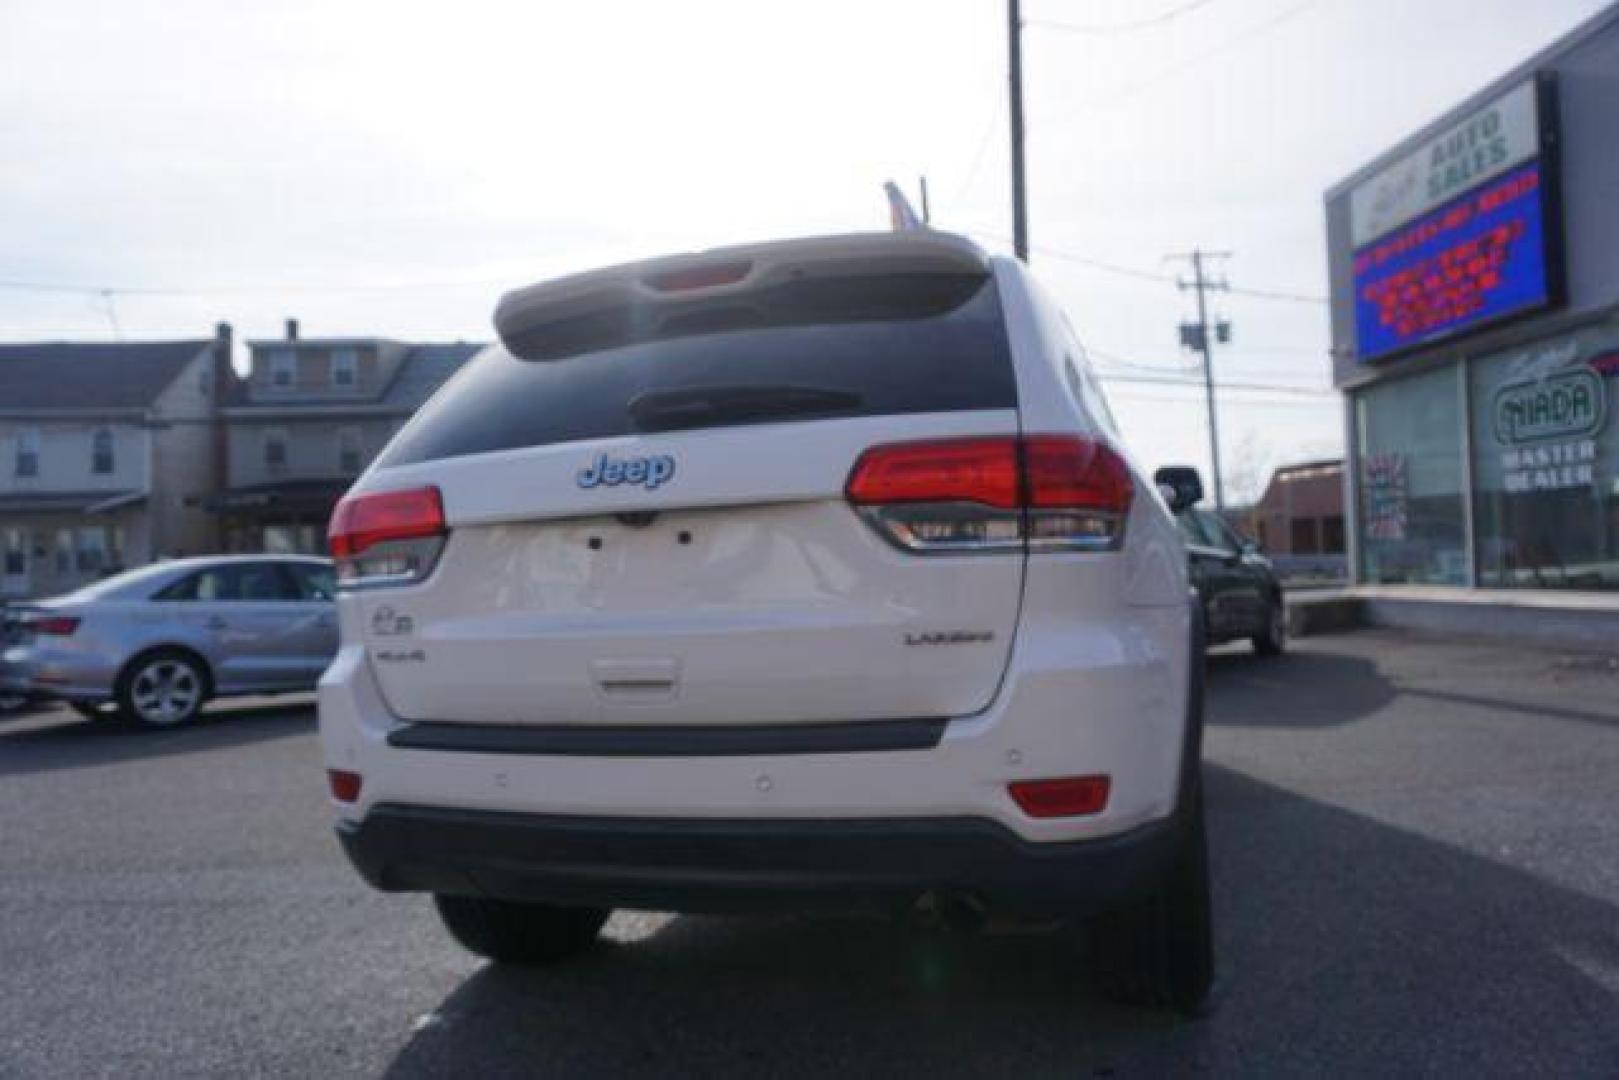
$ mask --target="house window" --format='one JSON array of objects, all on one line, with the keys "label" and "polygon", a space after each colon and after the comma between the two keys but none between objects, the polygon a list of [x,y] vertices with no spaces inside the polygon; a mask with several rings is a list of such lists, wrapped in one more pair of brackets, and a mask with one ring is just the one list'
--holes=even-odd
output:
[{"label": "house window", "polygon": [[82,527],[76,530],[76,569],[81,573],[97,573],[109,565],[106,530],[102,527]]},{"label": "house window", "polygon": [[39,467],[39,433],[34,430],[23,430],[16,434],[15,443],[14,474],[19,477],[33,477],[38,475]]},{"label": "house window", "polygon": [[358,356],[354,349],[342,349],[333,351],[331,361],[331,376],[333,385],[339,387],[352,387],[356,385]]},{"label": "house window", "polygon": [[1310,555],[1319,554],[1318,524],[1315,518],[1300,517],[1291,520],[1291,555]]},{"label": "house window", "polygon": [[1341,555],[1345,553],[1345,524],[1343,516],[1338,515],[1323,517],[1322,554]]},{"label": "house window", "polygon": [[269,354],[270,382],[273,387],[288,389],[294,387],[296,370],[296,356],[291,350],[279,350]]},{"label": "house window", "polygon": [[350,428],[339,429],[337,436],[338,454],[338,469],[345,474],[358,474],[363,467],[361,440],[358,430]]},{"label": "house window", "polygon": [[92,472],[97,475],[111,475],[115,470],[114,437],[109,429],[97,429],[92,436]]},{"label": "house window", "polygon": [[21,576],[27,572],[27,534],[20,528],[10,528],[4,531],[3,570],[7,576]]},{"label": "house window", "polygon": [[273,429],[265,432],[264,437],[264,462],[267,468],[274,470],[279,470],[285,468],[287,461],[287,439],[285,431],[278,429]]}]

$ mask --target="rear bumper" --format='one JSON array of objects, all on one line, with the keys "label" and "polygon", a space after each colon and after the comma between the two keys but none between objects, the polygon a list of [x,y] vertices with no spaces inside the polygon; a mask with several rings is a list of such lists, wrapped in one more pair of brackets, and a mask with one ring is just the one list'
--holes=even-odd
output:
[{"label": "rear bumper", "polygon": [[1053,919],[1099,910],[1138,896],[1161,878],[1179,838],[1178,819],[1172,817],[1108,837],[1055,843],[1027,842],[993,821],[971,818],[817,820],[654,819],[544,815],[384,804],[373,807],[362,821],[343,821],[336,829],[347,855],[370,884],[385,891],[429,891],[561,904],[688,912],[795,911],[899,913],[928,896],[1011,918]]},{"label": "rear bumper", "polygon": [[44,699],[65,699],[79,701],[103,701],[111,698],[111,679],[103,669],[103,663],[71,653],[58,653],[27,646],[14,646],[0,653],[0,691]]}]

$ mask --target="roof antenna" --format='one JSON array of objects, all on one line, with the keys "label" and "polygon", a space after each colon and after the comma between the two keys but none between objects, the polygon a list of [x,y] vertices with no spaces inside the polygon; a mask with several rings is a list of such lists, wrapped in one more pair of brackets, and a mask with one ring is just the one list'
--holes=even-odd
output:
[{"label": "roof antenna", "polygon": [[892,180],[884,183],[884,189],[889,205],[891,229],[896,232],[925,230],[927,226],[923,219],[919,217],[901,189]]},{"label": "roof antenna", "polygon": [[116,341],[121,343],[124,339],[117,316],[115,304],[115,290],[108,288],[102,288],[98,293],[104,305],[104,311],[112,329]]}]

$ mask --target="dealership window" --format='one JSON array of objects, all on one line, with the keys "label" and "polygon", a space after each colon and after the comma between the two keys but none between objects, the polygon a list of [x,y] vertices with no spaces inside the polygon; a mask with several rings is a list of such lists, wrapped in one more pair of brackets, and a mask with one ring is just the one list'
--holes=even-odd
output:
[{"label": "dealership window", "polygon": [[74,560],[74,542],[73,531],[68,528],[60,528],[55,531],[55,548],[54,559],[55,571],[58,575],[65,576],[72,573]]},{"label": "dealership window", "polygon": [[337,431],[338,467],[340,472],[351,475],[359,473],[363,466],[363,456],[359,430],[352,428],[344,428]]},{"label": "dealership window", "polygon": [[352,387],[356,385],[358,356],[355,349],[341,349],[333,352],[331,358],[331,379],[334,386],[343,387]]},{"label": "dealership window", "polygon": [[287,437],[285,431],[278,429],[269,429],[264,434],[264,462],[266,467],[271,470],[280,470],[285,468],[287,463]]},{"label": "dealership window", "polygon": [[1567,335],[1479,358],[1470,365],[1476,554],[1481,586],[1608,590],[1619,589],[1619,425],[1611,416],[1619,390],[1619,319]]},{"label": "dealership window", "polygon": [[1416,377],[1387,382],[1356,394],[1355,421],[1360,507],[1360,557],[1362,578],[1369,583],[1468,583],[1459,373],[1453,365]]},{"label": "dealership window", "polygon": [[286,389],[294,386],[296,370],[296,356],[291,350],[277,350],[269,354],[270,382],[273,387]]},{"label": "dealership window", "polygon": [[40,440],[39,431],[31,429],[24,429],[15,434],[14,474],[19,477],[36,477],[39,472]]},{"label": "dealership window", "polygon": [[115,456],[114,437],[110,430],[103,428],[92,432],[92,473],[99,475],[111,475],[115,470]]}]

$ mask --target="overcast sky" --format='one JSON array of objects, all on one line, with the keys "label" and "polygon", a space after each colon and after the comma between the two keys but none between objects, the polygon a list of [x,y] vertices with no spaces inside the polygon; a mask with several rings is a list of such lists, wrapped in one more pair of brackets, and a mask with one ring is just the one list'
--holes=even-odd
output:
[{"label": "overcast sky", "polygon": [[[887,227],[880,183],[929,177],[935,223],[1001,250],[1009,233],[1004,5],[994,0],[782,3],[360,3],[308,0],[248,4],[0,0],[0,281],[83,287],[78,293],[0,287],[0,340],[110,339],[205,336],[222,319],[248,339],[278,334],[284,316],[299,316],[306,335],[367,334],[434,340],[489,338],[489,313],[503,288],[624,259],[764,238]],[[1024,0],[1032,264],[1060,296],[1104,372],[1155,378],[1190,372],[1175,329],[1193,306],[1170,282],[1098,268],[1082,259],[1157,276],[1177,271],[1163,256],[1197,246],[1233,251],[1223,270],[1234,285],[1320,297],[1325,290],[1322,194],[1327,186],[1604,6],[1592,0]],[[1219,397],[1226,473],[1251,488],[1272,465],[1342,451],[1341,410],[1331,395],[1230,389]],[[1236,337],[1215,355],[1217,380],[1327,389],[1326,312],[1319,303],[1221,296]],[[1109,394],[1133,447],[1146,462],[1207,464],[1206,422],[1197,388],[1113,381]]]}]

